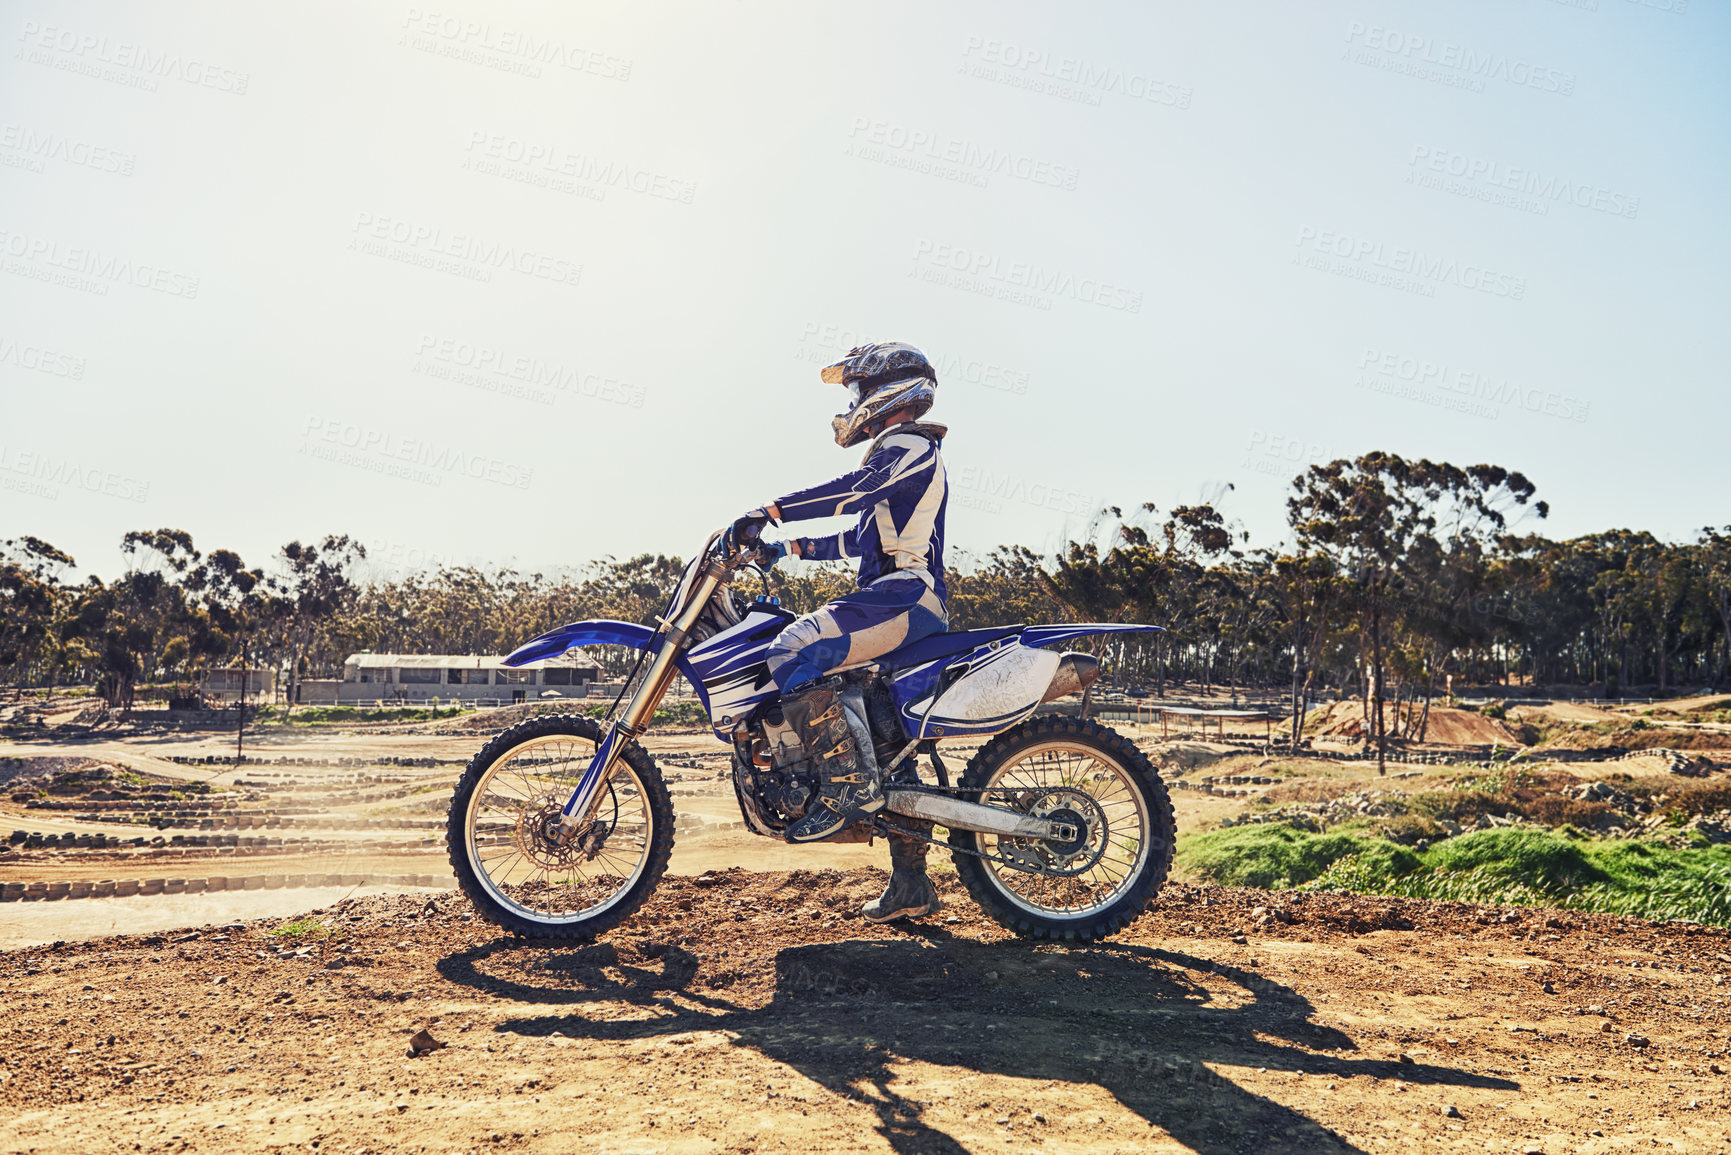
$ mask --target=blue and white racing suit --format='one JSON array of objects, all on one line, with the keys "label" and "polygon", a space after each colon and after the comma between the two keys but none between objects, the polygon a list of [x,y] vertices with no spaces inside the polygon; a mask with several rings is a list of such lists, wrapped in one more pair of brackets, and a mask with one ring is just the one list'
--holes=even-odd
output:
[{"label": "blue and white racing suit", "polygon": [[855,526],[834,536],[797,539],[802,557],[817,560],[858,559],[859,590],[834,600],[787,626],[771,644],[766,662],[777,685],[784,693],[842,667],[851,667],[948,628],[942,556],[948,485],[939,446],[947,428],[931,423],[905,423],[887,429],[868,448],[861,468],[825,484],[793,493],[775,501],[783,523],[859,513]]}]

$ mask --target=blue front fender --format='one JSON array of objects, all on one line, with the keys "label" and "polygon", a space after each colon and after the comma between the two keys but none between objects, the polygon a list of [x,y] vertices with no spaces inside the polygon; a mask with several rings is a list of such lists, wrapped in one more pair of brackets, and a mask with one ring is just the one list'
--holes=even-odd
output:
[{"label": "blue front fender", "polygon": [[575,648],[600,644],[622,645],[637,649],[647,649],[657,631],[645,626],[628,622],[602,619],[571,623],[543,634],[513,651],[504,661],[507,666],[516,667],[540,660],[558,657]]},{"label": "blue front fender", "polygon": [[[620,645],[641,650],[649,649],[659,635],[658,631],[642,625],[622,621],[599,619],[571,623],[541,635],[513,651],[505,660],[506,665],[516,667],[546,659],[558,657],[573,649],[593,645]],[[675,658],[675,666],[693,687],[706,713],[709,709],[708,695],[701,678],[682,653]]]}]

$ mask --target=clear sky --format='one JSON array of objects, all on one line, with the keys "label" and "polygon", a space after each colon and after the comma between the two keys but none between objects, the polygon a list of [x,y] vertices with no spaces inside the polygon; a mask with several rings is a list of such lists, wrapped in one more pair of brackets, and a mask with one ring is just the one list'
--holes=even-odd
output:
[{"label": "clear sky", "polygon": [[1378,450],[1525,470],[1552,505],[1552,535],[1633,524],[1672,538],[1731,520],[1727,183],[1731,145],[1731,16],[1709,0],[1514,0],[1065,4],[561,3],[57,4],[9,0],[0,31],[0,538],[31,532],[114,574],[125,530],[174,526],[262,565],[284,541],[344,531],[369,544],[381,570],[450,560],[546,569],[609,554],[682,553],[744,508],[854,466],[828,433],[842,390],[819,383],[816,368],[861,339],[918,343],[939,364],[954,547],[1054,546],[1098,505],[1215,499],[1266,545],[1282,535],[1286,481],[1309,461]]}]

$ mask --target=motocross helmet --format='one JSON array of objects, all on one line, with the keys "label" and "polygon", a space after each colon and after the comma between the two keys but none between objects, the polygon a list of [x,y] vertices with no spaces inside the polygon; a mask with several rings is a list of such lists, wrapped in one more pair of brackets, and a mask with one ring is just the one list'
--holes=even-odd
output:
[{"label": "motocross helmet", "polygon": [[831,384],[842,384],[849,389],[850,401],[847,410],[831,419],[836,443],[845,449],[859,444],[872,437],[872,427],[884,415],[905,407],[913,407],[916,420],[927,412],[935,402],[936,373],[921,350],[901,342],[882,342],[853,347],[845,358],[821,370],[822,381]]}]

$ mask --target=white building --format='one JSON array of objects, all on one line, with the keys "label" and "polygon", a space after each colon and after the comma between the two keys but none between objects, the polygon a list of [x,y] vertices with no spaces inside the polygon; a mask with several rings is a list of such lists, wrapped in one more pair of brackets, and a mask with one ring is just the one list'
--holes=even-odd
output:
[{"label": "white building", "polygon": [[275,671],[259,668],[223,667],[207,670],[200,684],[200,694],[207,703],[223,706],[237,703],[244,689],[248,703],[267,702],[276,689],[277,676]]},{"label": "white building", "polygon": [[[443,702],[485,700],[503,702],[549,699],[560,697],[587,698],[590,685],[600,679],[600,669],[577,658],[559,657],[516,668],[507,667],[502,656],[460,655],[401,655],[364,652],[350,656],[344,663],[343,679],[335,684],[337,704],[379,700],[418,701],[437,699]],[[303,705],[309,702],[303,691]]]}]

